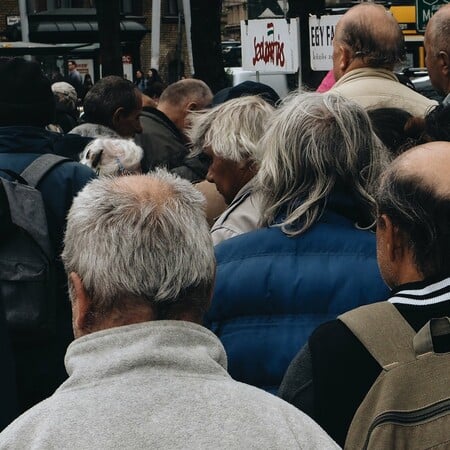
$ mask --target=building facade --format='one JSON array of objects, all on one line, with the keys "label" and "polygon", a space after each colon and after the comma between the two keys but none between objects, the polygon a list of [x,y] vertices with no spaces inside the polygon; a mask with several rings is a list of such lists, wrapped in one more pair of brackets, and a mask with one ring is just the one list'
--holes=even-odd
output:
[{"label": "building facade", "polygon": [[[101,75],[101,67],[99,59],[98,24],[96,19],[95,0],[27,0],[27,10],[30,41],[48,44],[85,44],[71,50],[61,48],[62,54],[58,57],[54,55],[47,57],[42,55],[38,57],[47,72],[66,72],[66,61],[71,58],[77,61],[83,73],[89,72],[96,81]],[[138,68],[146,73],[151,67],[151,32],[152,0],[121,0],[121,42],[125,77],[133,79]],[[187,61],[186,37],[182,12],[178,8],[178,0],[161,0],[160,48],[159,71],[164,80],[173,81],[191,75]],[[22,41],[19,5],[18,0],[0,0],[0,39],[4,41]]]}]

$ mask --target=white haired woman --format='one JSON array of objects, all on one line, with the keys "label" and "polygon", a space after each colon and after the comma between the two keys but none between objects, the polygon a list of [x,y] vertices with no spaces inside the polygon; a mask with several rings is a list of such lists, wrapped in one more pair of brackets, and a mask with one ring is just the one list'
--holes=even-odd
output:
[{"label": "white haired woman", "polygon": [[386,150],[373,132],[367,113],[355,103],[335,94],[296,94],[283,104],[269,122],[266,133],[258,145],[264,156],[257,176],[262,196],[262,228],[228,240],[216,246],[217,276],[212,304],[207,316],[207,325],[219,336],[227,351],[230,375],[236,379],[272,392],[276,392],[289,363],[318,325],[360,305],[388,298],[388,290],[381,278],[376,259],[375,234],[369,229],[374,222],[372,188],[388,157]]},{"label": "white haired woman", "polygon": [[254,190],[253,178],[257,173],[263,152],[258,142],[264,132],[268,120],[273,114],[274,108],[259,96],[246,96],[230,100],[204,113],[192,116],[192,127],[189,133],[193,147],[192,155],[202,154],[210,162],[206,178],[210,183],[214,183],[218,191],[223,197],[228,207],[215,222],[211,229],[212,240],[215,245],[222,241],[257,228],[260,218],[259,199]]}]

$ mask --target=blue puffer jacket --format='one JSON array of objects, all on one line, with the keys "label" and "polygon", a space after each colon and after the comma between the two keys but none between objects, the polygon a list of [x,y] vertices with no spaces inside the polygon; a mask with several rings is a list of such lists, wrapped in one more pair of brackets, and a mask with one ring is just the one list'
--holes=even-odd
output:
[{"label": "blue puffer jacket", "polygon": [[216,247],[217,277],[212,304],[206,318],[206,325],[220,338],[227,352],[230,374],[235,379],[275,393],[290,362],[298,351],[306,342],[312,331],[320,324],[361,305],[386,299],[390,292],[382,280],[377,266],[375,236],[374,232],[359,230],[350,218],[328,208],[318,223],[298,237],[288,237],[277,227],[265,228],[241,235],[223,242]]}]

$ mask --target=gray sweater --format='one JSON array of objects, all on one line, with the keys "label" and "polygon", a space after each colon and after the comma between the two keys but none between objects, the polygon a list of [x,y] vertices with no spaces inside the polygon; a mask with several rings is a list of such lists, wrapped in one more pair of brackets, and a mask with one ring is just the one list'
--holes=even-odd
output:
[{"label": "gray sweater", "polygon": [[296,448],[317,449],[331,449],[338,448],[319,426],[305,415],[280,399],[255,388],[232,380],[226,371],[226,356],[220,341],[208,330],[196,324],[178,321],[156,321],[114,328],[90,334],[76,340],[69,346],[65,360],[69,378],[52,396],[26,412],[0,434],[0,448],[29,449],[33,448],[108,449],[140,448],[182,449],[292,449]]}]

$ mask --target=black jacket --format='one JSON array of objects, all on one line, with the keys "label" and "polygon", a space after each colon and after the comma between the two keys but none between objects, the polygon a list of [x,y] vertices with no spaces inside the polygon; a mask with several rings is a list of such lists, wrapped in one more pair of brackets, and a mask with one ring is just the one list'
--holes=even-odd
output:
[{"label": "black jacket", "polygon": [[[355,413],[383,369],[341,320],[334,320],[318,327],[309,338],[309,342],[292,361],[286,373],[279,391],[279,396],[309,415],[340,445],[344,445],[347,433]],[[396,289],[394,295],[406,298],[420,298],[421,294],[424,298],[423,305],[405,304],[393,302],[395,306],[417,333],[431,318],[449,316],[450,312],[450,277],[445,282],[446,286],[444,295],[441,288],[435,297],[443,294],[441,301],[432,303],[433,293],[433,284],[431,281],[405,284]],[[449,351],[448,336],[435,344],[435,351],[440,352]],[[427,290],[427,294],[423,294],[421,290]],[[409,291],[404,296],[401,291]],[[417,295],[413,294],[416,289]]]},{"label": "black jacket", "polygon": [[144,156],[141,162],[142,170],[145,173],[159,167],[164,167],[168,170],[192,182],[201,181],[205,179],[208,168],[207,162],[203,160],[201,156],[192,158],[189,157],[189,151],[183,135],[171,120],[162,112],[154,108],[145,107],[141,115],[141,121],[143,132],[135,137],[136,143],[142,147],[144,151]]},{"label": "black jacket", "polygon": [[[71,309],[67,294],[66,279],[61,262],[58,267],[58,284],[60,301],[57,306],[57,337],[45,342],[36,342],[25,339],[13,342],[14,359],[15,359],[20,412],[51,395],[67,376],[64,366],[64,356],[66,348],[73,338],[71,320]],[[39,186],[45,206],[50,238],[56,254],[61,254],[66,217],[74,197],[85,184],[95,177],[94,172],[89,168],[76,162],[68,161],[60,164],[51,170],[43,179]],[[61,135],[34,127],[23,126],[19,127],[0,127],[0,168],[20,173],[34,160],[39,156],[46,153],[56,153],[55,144],[60,141]]]}]

